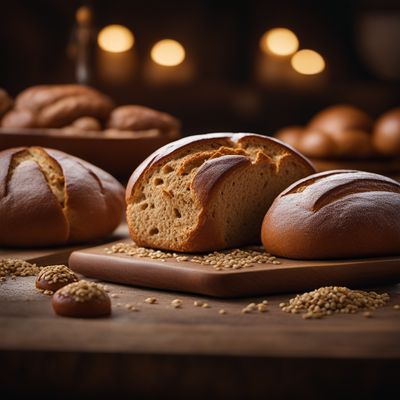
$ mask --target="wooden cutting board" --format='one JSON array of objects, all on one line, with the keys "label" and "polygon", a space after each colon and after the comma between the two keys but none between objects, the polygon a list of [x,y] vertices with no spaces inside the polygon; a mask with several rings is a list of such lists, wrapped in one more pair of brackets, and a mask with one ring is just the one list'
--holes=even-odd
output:
[{"label": "wooden cutting board", "polygon": [[69,258],[69,266],[75,271],[92,278],[129,285],[195,293],[219,297],[249,296],[276,293],[303,291],[329,285],[343,285],[353,287],[367,286],[400,281],[400,256],[363,259],[308,261],[284,259],[278,259],[282,264],[259,264],[245,269],[216,271],[212,266],[198,264],[188,261],[178,262],[174,259],[167,259],[163,262],[147,258],[134,257],[123,254],[108,254],[104,251],[116,242],[82,250],[74,251]]}]

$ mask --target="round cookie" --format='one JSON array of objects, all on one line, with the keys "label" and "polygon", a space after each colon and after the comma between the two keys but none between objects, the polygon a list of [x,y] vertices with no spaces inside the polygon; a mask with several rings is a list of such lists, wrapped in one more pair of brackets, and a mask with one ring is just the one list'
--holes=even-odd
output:
[{"label": "round cookie", "polygon": [[53,265],[42,268],[37,276],[35,284],[36,288],[42,291],[55,292],[68,284],[79,281],[78,277],[71,269],[64,265]]},{"label": "round cookie", "polygon": [[88,318],[105,317],[111,315],[111,300],[107,293],[96,283],[83,280],[66,285],[60,289],[53,295],[52,304],[55,313],[61,316],[77,318]]}]

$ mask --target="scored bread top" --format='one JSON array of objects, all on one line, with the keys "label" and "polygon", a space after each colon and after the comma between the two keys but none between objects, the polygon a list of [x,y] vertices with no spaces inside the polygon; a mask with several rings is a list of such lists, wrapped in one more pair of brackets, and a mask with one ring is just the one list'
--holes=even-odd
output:
[{"label": "scored bread top", "polygon": [[359,257],[400,254],[400,184],[392,179],[378,174],[349,170],[336,170],[315,174],[303,179],[290,186],[278,196],[265,216],[262,229],[262,241],[267,250],[283,257],[305,259]]},{"label": "scored bread top", "polygon": [[161,148],[146,159],[134,172],[129,180],[126,192],[128,225],[133,240],[140,245],[179,251],[206,251],[259,242],[261,221],[273,198],[285,188],[298,179],[314,172],[312,165],[302,156],[295,151],[276,140],[257,134],[239,134],[218,133],[189,137],[179,140]]},{"label": "scored bread top", "polygon": [[0,233],[0,245],[31,246],[61,244],[69,242],[82,242],[99,238],[112,232],[119,224],[124,209],[123,188],[113,177],[104,171],[80,159],[57,150],[35,147],[19,147],[0,152],[0,217],[2,229]]},{"label": "scored bread top", "polygon": [[286,152],[301,158],[305,166],[314,172],[314,168],[309,160],[291,146],[282,142],[279,140],[274,138],[252,133],[208,133],[210,134],[192,135],[170,143],[158,149],[149,156],[135,169],[128,182],[126,192],[126,200],[128,201],[131,195],[133,189],[138,180],[142,177],[143,173],[150,168],[154,167],[157,163],[162,162],[167,157],[173,156],[176,152],[180,152],[196,143],[214,142],[216,150],[217,149],[224,146],[233,147],[239,147],[241,139],[248,137],[260,138],[278,146],[283,146]]}]

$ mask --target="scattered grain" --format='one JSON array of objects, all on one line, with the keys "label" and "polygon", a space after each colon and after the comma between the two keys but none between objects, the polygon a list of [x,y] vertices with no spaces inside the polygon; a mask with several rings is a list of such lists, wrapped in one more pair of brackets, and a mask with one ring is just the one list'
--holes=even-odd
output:
[{"label": "scattered grain", "polygon": [[178,299],[175,299],[171,301],[171,305],[175,308],[181,308],[182,306],[182,302],[183,304],[182,300]]},{"label": "scattered grain", "polygon": [[280,261],[270,254],[265,252],[261,247],[251,247],[240,249],[234,249],[223,251],[215,251],[209,254],[199,255],[179,254],[141,247],[127,243],[118,243],[109,248],[103,250],[108,254],[125,254],[134,257],[139,257],[148,258],[164,262],[167,258],[172,258],[179,262],[193,262],[199,264],[212,266],[215,270],[220,271],[226,269],[239,269],[252,267],[255,264],[269,263],[267,264],[280,264]]},{"label": "scattered grain", "polygon": [[194,301],[193,305],[196,307],[202,307],[203,303],[202,301]]},{"label": "scattered grain", "polygon": [[367,318],[371,318],[372,317],[372,313],[368,311],[364,312],[363,311],[363,316]]},{"label": "scattered grain", "polygon": [[149,304],[153,304],[157,303],[157,299],[153,297],[150,297],[145,299],[145,303]]},{"label": "scattered grain", "polygon": [[400,310],[400,305],[398,304],[397,304],[392,307],[396,310]]},{"label": "scattered grain", "polygon": [[210,305],[207,303],[203,303],[201,307],[204,308],[210,308]]},{"label": "scattered grain", "polygon": [[316,290],[298,295],[294,298],[290,299],[288,303],[280,303],[280,308],[285,312],[295,314],[302,313],[304,319],[316,318],[318,319],[328,315],[333,315],[334,313],[353,314],[361,311],[365,311],[364,315],[369,318],[372,314],[369,312],[385,305],[390,298],[387,293],[379,294],[373,291],[370,292],[358,290],[352,290],[346,287],[331,286],[327,287],[322,287]]},{"label": "scattered grain", "polygon": [[257,305],[257,310],[260,312],[267,312],[268,310],[266,304],[260,303],[258,304]]},{"label": "scattered grain", "polygon": [[219,312],[220,315],[225,315],[227,313],[224,309],[220,309]]},{"label": "scattered grain", "polygon": [[7,277],[11,277],[12,279],[16,279],[16,277],[33,276],[37,275],[40,272],[41,268],[35,264],[30,263],[26,261],[19,259],[0,259],[0,277],[2,282],[6,281]]}]

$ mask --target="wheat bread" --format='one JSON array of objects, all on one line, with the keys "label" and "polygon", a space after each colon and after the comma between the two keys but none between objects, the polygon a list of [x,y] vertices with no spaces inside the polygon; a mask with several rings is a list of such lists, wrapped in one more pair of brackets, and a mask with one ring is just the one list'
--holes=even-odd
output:
[{"label": "wheat bread", "polygon": [[254,134],[215,133],[188,137],[168,144],[151,155],[136,169],[129,180],[126,193],[128,226],[132,238],[138,245],[175,251],[194,252],[210,251],[260,242],[260,231],[262,219],[275,197],[285,188],[295,181],[315,172],[308,160],[291,148],[274,139]]}]

